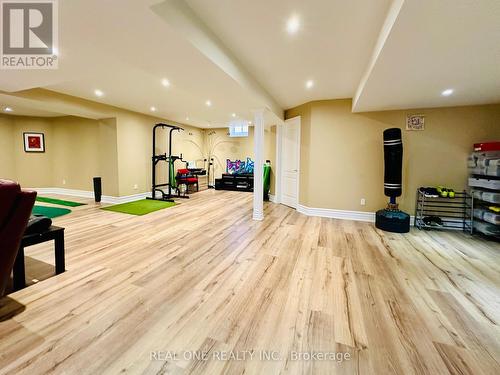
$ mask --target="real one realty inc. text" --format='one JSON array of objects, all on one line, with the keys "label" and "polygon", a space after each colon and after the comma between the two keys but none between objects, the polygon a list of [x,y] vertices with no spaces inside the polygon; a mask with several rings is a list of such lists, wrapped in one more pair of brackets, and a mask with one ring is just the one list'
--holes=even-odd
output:
[{"label": "real one realty inc. text", "polygon": [[330,361],[340,363],[351,359],[351,354],[342,352],[319,352],[313,351],[307,352],[291,351],[286,354],[276,351],[242,350],[244,351],[183,351],[179,352],[173,351],[150,351],[150,360],[155,361],[189,361],[193,360],[200,361],[246,361],[250,360],[273,361],[280,361],[284,360],[295,361]]}]

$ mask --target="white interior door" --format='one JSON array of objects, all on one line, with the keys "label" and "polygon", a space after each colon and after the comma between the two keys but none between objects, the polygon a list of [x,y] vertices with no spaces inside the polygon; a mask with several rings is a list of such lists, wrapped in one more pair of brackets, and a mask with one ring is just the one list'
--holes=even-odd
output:
[{"label": "white interior door", "polygon": [[298,194],[300,155],[300,117],[296,117],[285,121],[282,133],[282,152],[281,159],[282,163],[281,198],[281,202],[286,205],[297,209],[298,201]]}]

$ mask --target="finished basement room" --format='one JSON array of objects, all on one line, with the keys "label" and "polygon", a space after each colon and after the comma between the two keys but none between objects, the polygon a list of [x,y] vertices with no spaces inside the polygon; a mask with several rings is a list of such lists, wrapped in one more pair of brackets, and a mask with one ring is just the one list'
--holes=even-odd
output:
[{"label": "finished basement room", "polygon": [[500,374],[500,2],[496,0],[253,0],[0,0],[0,369],[0,374],[229,374],[368,374]]}]

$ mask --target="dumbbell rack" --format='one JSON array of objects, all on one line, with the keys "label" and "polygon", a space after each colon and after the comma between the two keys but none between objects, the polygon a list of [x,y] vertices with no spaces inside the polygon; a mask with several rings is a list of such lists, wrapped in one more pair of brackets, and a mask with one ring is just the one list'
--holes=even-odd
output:
[{"label": "dumbbell rack", "polygon": [[[454,198],[432,197],[426,197],[423,192],[417,189],[416,198],[414,225],[419,229],[459,230],[470,233],[473,231],[473,201],[472,196],[465,191],[456,192]],[[443,225],[441,226],[427,224],[422,220],[428,216],[438,216],[442,221]]]}]

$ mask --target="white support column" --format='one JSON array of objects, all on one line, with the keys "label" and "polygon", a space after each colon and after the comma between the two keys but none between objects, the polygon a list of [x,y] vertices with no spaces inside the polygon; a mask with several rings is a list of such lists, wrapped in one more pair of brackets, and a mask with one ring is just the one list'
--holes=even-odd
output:
[{"label": "white support column", "polygon": [[264,153],[264,109],[261,109],[254,112],[254,162],[255,160],[254,169],[254,185],[253,208],[253,220],[264,220],[263,201],[263,175]]}]

